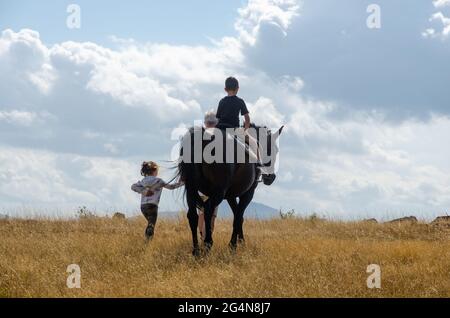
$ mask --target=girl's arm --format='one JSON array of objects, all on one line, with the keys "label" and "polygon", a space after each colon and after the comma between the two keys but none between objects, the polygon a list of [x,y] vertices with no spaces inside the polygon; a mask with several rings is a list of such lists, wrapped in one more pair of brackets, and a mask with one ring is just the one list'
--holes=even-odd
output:
[{"label": "girl's arm", "polygon": [[142,192],[138,192],[141,193],[145,191],[143,190],[153,192],[155,192],[153,191],[158,190],[161,188],[172,189],[170,190],[175,189],[184,185],[184,182],[179,182],[172,184],[166,183],[164,180],[160,179],[158,181],[152,184],[150,184],[143,182],[139,182],[139,183],[142,188],[143,189],[139,188]]},{"label": "girl's arm", "polygon": [[172,184],[165,183],[164,188],[172,190],[180,187],[184,185],[184,183],[185,182],[182,181]]},{"label": "girl's arm", "polygon": [[132,185],[131,188],[134,191],[140,194],[144,193],[145,187],[142,183],[143,182],[139,181],[138,182]]},{"label": "girl's arm", "polygon": [[136,192],[144,195],[148,196],[152,195],[154,191],[159,189],[165,186],[165,182],[161,179],[159,180],[153,184],[146,182],[144,181],[146,180],[139,181],[131,186],[131,189]]}]

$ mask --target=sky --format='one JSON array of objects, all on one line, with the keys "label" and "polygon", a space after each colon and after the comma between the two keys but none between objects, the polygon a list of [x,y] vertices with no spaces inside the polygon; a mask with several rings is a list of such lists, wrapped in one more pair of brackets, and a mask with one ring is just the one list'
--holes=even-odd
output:
[{"label": "sky", "polygon": [[[169,181],[173,175],[171,159],[180,133],[203,117],[204,112],[215,108],[223,94],[224,79],[232,74],[240,80],[240,96],[246,101],[253,121],[273,128],[286,127],[280,139],[279,169],[276,182],[270,187],[260,185],[254,200],[279,209],[296,211],[299,215],[317,214],[337,219],[388,218],[412,215],[427,219],[448,213],[450,202],[450,151],[447,140],[450,133],[450,62],[450,0],[410,1],[315,0],[183,1],[10,1],[0,0],[0,213],[17,215],[40,214],[72,215],[79,205],[103,214],[119,210],[131,215],[139,211],[139,197],[129,189],[139,178],[140,163],[145,160],[156,160],[162,165],[161,176]],[[160,210],[179,210],[184,208],[182,192],[165,190]],[[80,9],[80,28],[69,28],[67,6],[76,3]],[[379,22],[375,28],[368,27],[373,19]],[[376,4],[376,12],[367,8]]]},{"label": "sky", "polygon": [[[177,0],[156,1],[140,0],[124,1],[118,0],[74,1],[60,0],[56,1],[46,0],[38,2],[27,0],[9,1],[1,0],[0,5],[0,28],[18,30],[25,28],[33,29],[39,32],[42,40],[47,44],[53,44],[70,40],[77,41],[91,41],[106,46],[110,45],[108,39],[110,35],[125,39],[133,38],[138,41],[147,42],[159,42],[182,45],[209,44],[209,37],[216,38],[234,34],[234,19],[236,15],[236,9],[244,2],[240,0],[222,1],[193,0],[189,1]],[[76,4],[80,6],[82,13],[82,27],[78,29],[70,29],[66,27],[67,7],[71,4]]]}]

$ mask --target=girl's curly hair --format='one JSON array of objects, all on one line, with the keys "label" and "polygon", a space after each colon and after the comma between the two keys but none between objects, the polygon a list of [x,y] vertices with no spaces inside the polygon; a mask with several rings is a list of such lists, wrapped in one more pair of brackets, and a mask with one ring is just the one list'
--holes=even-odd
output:
[{"label": "girl's curly hair", "polygon": [[141,175],[144,176],[148,176],[153,174],[154,172],[159,170],[159,167],[155,162],[151,161],[144,161],[142,164],[141,171]]}]

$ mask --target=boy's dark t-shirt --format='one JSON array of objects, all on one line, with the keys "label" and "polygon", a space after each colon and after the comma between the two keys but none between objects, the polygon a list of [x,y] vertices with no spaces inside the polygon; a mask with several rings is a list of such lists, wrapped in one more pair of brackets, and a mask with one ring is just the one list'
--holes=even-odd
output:
[{"label": "boy's dark t-shirt", "polygon": [[239,114],[243,116],[249,113],[244,100],[236,96],[225,96],[219,103],[218,109],[216,115],[219,121],[219,124],[224,124],[228,126],[232,126],[234,128],[239,127]]}]

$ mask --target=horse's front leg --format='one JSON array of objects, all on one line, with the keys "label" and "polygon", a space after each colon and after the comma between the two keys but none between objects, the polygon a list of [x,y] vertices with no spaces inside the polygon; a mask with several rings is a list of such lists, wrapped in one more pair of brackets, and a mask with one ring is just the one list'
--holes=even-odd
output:
[{"label": "horse's front leg", "polygon": [[[237,230],[237,242],[239,243],[243,243],[245,242],[243,230],[244,214],[246,209],[252,200],[254,196],[254,194],[256,187],[252,187],[252,188],[241,196],[239,198],[239,203],[237,207],[237,218],[236,222]],[[235,218],[236,220],[236,215]]]},{"label": "horse's front leg", "polygon": [[229,205],[232,210],[233,214],[233,229],[229,245],[232,250],[236,249],[239,230],[238,219],[238,204],[236,198],[228,198],[227,200]]}]

